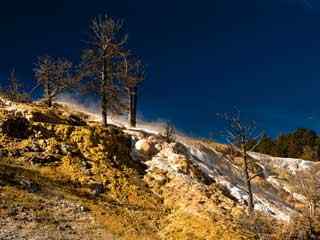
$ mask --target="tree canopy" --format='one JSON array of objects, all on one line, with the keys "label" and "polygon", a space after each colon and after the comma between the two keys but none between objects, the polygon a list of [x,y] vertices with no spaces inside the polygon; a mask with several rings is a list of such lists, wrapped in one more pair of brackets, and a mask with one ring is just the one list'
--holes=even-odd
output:
[{"label": "tree canopy", "polygon": [[[314,131],[309,129],[303,128],[299,128],[294,131],[290,133],[285,134],[281,134],[274,139],[266,135],[264,135],[262,139],[255,149],[258,152],[280,157],[301,158],[307,160],[318,161],[320,156],[320,136]],[[249,145],[254,145],[256,141],[252,141]]]}]

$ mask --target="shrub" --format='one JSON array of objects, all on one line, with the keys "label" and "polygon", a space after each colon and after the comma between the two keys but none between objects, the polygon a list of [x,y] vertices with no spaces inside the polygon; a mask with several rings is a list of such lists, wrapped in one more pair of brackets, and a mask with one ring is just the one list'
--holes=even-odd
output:
[{"label": "shrub", "polygon": [[14,117],[10,117],[2,122],[1,125],[1,129],[2,133],[3,133],[10,137],[15,138],[23,139],[28,138],[31,132],[30,131],[30,123],[26,118],[18,116],[12,116]]},{"label": "shrub", "polygon": [[171,143],[176,141],[176,130],[174,126],[174,125],[169,122],[167,122],[165,126],[165,129],[163,135],[164,138],[167,143]]}]

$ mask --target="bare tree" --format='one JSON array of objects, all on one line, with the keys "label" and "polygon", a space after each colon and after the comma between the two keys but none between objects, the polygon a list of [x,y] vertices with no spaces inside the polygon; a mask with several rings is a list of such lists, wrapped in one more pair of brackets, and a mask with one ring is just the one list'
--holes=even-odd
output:
[{"label": "bare tree", "polygon": [[34,73],[38,83],[36,87],[42,86],[44,90],[44,96],[47,104],[50,108],[54,99],[60,94],[74,87],[78,80],[75,76],[73,70],[73,65],[70,61],[63,58],[56,58],[48,56],[42,56],[44,57],[39,57],[34,69]]},{"label": "bare tree", "polygon": [[27,102],[31,101],[30,95],[26,93],[23,89],[23,87],[22,83],[19,82],[16,75],[16,70],[14,69],[10,72],[9,79],[9,85],[4,90],[4,94],[8,99],[19,102]]},{"label": "bare tree", "polygon": [[308,215],[312,218],[316,215],[316,212],[319,212],[320,202],[320,171],[319,167],[314,166],[308,171],[303,171],[297,172],[295,176],[294,177],[294,182],[296,187],[296,191],[304,196],[306,201]]},{"label": "bare tree", "polygon": [[10,74],[9,78],[10,86],[8,90],[14,95],[17,95],[19,92],[19,90],[21,86],[21,84],[19,84],[16,76],[16,71],[17,70],[13,69]]},{"label": "bare tree", "polygon": [[[222,134],[232,150],[240,153],[243,161],[243,166],[242,170],[244,175],[244,178],[248,194],[248,208],[250,215],[254,210],[254,202],[251,182],[255,178],[261,174],[261,172],[254,174],[250,174],[250,168],[252,168],[253,163],[253,159],[249,157],[248,152],[253,151],[260,142],[263,134],[257,134],[256,125],[254,121],[246,121],[241,118],[241,113],[237,110],[236,112],[229,114],[218,114],[225,122],[226,128]],[[249,149],[248,146],[252,139],[256,139],[258,143]]]},{"label": "bare tree", "polygon": [[82,70],[85,76],[87,90],[95,93],[100,97],[101,101],[103,124],[107,126],[107,121],[108,111],[119,112],[123,107],[122,101],[123,93],[123,85],[119,78],[119,62],[120,54],[124,52],[123,48],[127,41],[127,35],[123,34],[123,27],[124,25],[122,20],[116,20],[106,15],[104,16],[93,19],[90,26],[90,33],[89,48],[85,50],[82,56]]},{"label": "bare tree", "polygon": [[320,170],[319,166],[315,165],[309,169],[300,171],[293,175],[290,180],[294,185],[294,191],[299,194],[303,196],[303,200],[304,206],[301,210],[299,214],[293,219],[291,228],[288,234],[294,236],[289,239],[296,239],[295,236],[299,235],[305,237],[302,239],[318,239],[320,232],[320,174]]},{"label": "bare tree", "polygon": [[128,93],[129,103],[129,123],[131,127],[136,127],[137,110],[138,92],[138,87],[141,82],[145,79],[146,72],[145,70],[145,66],[140,59],[139,60],[136,56],[130,55],[122,54],[124,60],[122,69],[121,74],[123,80]]},{"label": "bare tree", "polygon": [[0,97],[4,97],[5,93],[4,87],[1,85],[0,86]]}]

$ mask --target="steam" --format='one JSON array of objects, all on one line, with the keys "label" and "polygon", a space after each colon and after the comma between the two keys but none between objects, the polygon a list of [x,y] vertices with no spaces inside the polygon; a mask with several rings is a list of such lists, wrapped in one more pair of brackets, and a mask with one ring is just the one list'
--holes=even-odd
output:
[{"label": "steam", "polygon": [[[87,99],[84,101],[77,100],[76,98],[71,95],[61,95],[57,100],[58,103],[76,111],[84,113],[89,116],[89,120],[93,121],[102,122],[101,111],[100,106],[98,101]],[[130,129],[144,131],[153,134],[161,134],[165,131],[166,121],[162,119],[156,120],[157,121],[148,122],[144,120],[140,113],[137,120],[137,128],[131,128],[128,124],[127,115],[110,115],[108,118],[108,122],[119,127]],[[176,136],[182,136],[186,135],[182,131],[178,131]]]}]

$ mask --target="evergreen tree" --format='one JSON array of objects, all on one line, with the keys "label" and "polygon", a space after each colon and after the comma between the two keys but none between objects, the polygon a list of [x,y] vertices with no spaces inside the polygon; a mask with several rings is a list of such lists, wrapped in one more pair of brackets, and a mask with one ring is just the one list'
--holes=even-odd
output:
[{"label": "evergreen tree", "polygon": [[260,142],[256,148],[256,151],[259,152],[271,155],[277,155],[277,152],[276,145],[272,139],[268,136],[265,134],[264,134]]},{"label": "evergreen tree", "polygon": [[[262,138],[261,142],[257,145],[256,151],[267,154],[280,157],[301,158],[307,160],[318,161],[320,154],[320,138],[315,131],[309,129],[301,128],[297,128],[294,132],[286,134],[281,134],[274,140],[266,135]],[[256,143],[251,143],[252,146]]]},{"label": "evergreen tree", "polygon": [[277,151],[277,156],[282,157],[288,157],[288,151],[289,145],[288,136],[284,134],[280,134],[278,138],[277,138],[275,142]]}]

